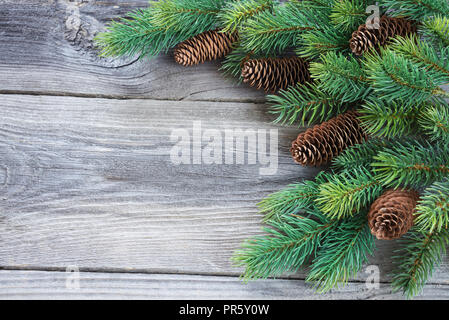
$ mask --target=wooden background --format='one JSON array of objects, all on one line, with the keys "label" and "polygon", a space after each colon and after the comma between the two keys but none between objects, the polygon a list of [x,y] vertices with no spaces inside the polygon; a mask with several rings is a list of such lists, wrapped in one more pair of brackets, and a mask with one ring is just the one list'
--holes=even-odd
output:
[{"label": "wooden background", "polygon": [[[254,205],[266,195],[292,182],[313,177],[319,169],[305,169],[293,163],[288,152],[289,143],[301,129],[279,127],[269,124],[273,119],[267,112],[263,93],[233,83],[218,71],[219,63],[209,63],[188,69],[175,64],[171,55],[159,57],[151,61],[98,58],[91,39],[108,21],[138,7],[146,7],[147,0],[115,1],[71,0],[0,0],[0,298],[128,298],[341,299],[402,299],[401,295],[392,293],[389,286],[390,256],[397,246],[394,242],[377,242],[378,250],[370,263],[379,266],[381,273],[380,290],[368,290],[365,285],[367,274],[361,273],[344,288],[325,295],[315,295],[310,285],[304,283],[304,271],[280,279],[243,283],[237,278],[242,270],[231,265],[230,257],[244,239],[261,233],[260,216]],[[177,128],[191,129],[193,121],[202,121],[203,128],[279,129],[280,156],[278,173],[273,176],[259,176],[259,165],[173,165],[170,161],[170,133]],[[419,298],[449,299],[448,259],[445,260]],[[81,269],[79,290],[66,288],[66,266],[76,266]]]}]

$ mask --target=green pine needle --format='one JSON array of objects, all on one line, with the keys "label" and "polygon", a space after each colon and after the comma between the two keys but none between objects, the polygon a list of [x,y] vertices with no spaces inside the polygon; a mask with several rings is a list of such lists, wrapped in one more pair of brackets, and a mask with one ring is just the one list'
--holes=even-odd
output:
[{"label": "green pine needle", "polygon": [[416,217],[415,220],[415,224],[418,230],[424,232],[440,232],[444,229],[449,229],[449,178],[446,178],[440,182],[436,182],[426,189],[423,194],[422,194],[415,212]]},{"label": "green pine needle", "polygon": [[398,187],[402,185],[406,186],[419,187],[441,180],[449,175],[449,145],[445,144],[437,144],[433,145],[427,142],[420,143],[417,140],[413,143],[409,142],[403,143],[396,143],[394,147],[387,148],[374,157],[374,161],[372,165],[375,175],[376,180],[380,181],[385,186],[389,186]]},{"label": "green pine needle", "polygon": [[356,30],[360,25],[364,24],[367,19],[368,15],[366,12],[366,8],[371,4],[375,4],[375,1],[363,0],[335,0],[330,17],[331,21],[335,24],[336,28],[344,31],[348,31],[352,32]]},{"label": "green pine needle", "polygon": [[297,124],[300,126],[326,121],[335,116],[344,112],[348,109],[348,104],[343,103],[341,100],[323,91],[315,84],[298,84],[295,86],[290,87],[286,90],[282,90],[276,95],[267,95],[267,101],[272,104],[270,112],[278,116],[274,123],[288,124],[290,125]]},{"label": "green pine needle", "polygon": [[235,32],[241,29],[247,20],[261,13],[266,11],[270,12],[277,1],[273,0],[235,0],[230,2],[223,8],[219,14],[219,18],[221,22],[222,27],[222,31],[227,32]]},{"label": "green pine needle", "polygon": [[386,7],[391,15],[401,17],[405,16],[411,19],[421,21],[428,17],[439,15],[449,15],[449,3],[445,0],[382,0],[381,5]]},{"label": "green pine needle", "polygon": [[333,96],[338,97],[344,102],[354,102],[364,100],[372,91],[366,74],[359,64],[358,60],[352,57],[348,58],[341,54],[338,54],[334,52],[330,52],[321,57],[321,62],[310,63],[310,71],[313,78],[320,81],[322,90],[326,91]]},{"label": "green pine needle", "polygon": [[298,214],[301,210],[310,209],[315,209],[314,201],[318,193],[318,186],[328,180],[328,174],[322,171],[315,179],[315,181],[310,181],[306,180],[302,182],[290,185],[283,189],[266,197],[258,205],[261,212],[266,214],[264,220],[264,221],[273,220],[280,220],[285,216],[289,216],[294,214]]},{"label": "green pine needle", "polygon": [[382,49],[380,54],[373,52],[365,54],[365,62],[366,72],[374,90],[377,94],[387,101],[400,100],[409,100],[419,104],[433,97],[449,97],[449,93],[445,92],[440,86],[445,84],[445,78],[438,72],[424,68],[419,64],[390,49]]},{"label": "green pine needle", "polygon": [[175,32],[156,26],[149,21],[153,13],[153,9],[146,9],[144,10],[136,10],[128,14],[128,18],[121,18],[120,20],[110,22],[105,32],[100,33],[95,37],[94,41],[101,51],[100,55],[117,57],[124,56],[132,57],[137,55],[140,56],[154,56],[158,54],[162,51],[166,51],[177,43],[178,40],[183,39]]},{"label": "green pine needle", "polygon": [[367,133],[381,137],[392,138],[407,135],[413,132],[416,127],[418,117],[423,106],[411,106],[402,101],[392,101],[388,103],[379,99],[365,102],[359,110],[361,116],[359,117],[363,126]]},{"label": "green pine needle", "polygon": [[401,54],[408,59],[416,63],[417,66],[429,71],[433,72],[441,78],[440,83],[449,83],[449,59],[444,59],[449,57],[449,47],[444,48],[442,47],[438,49],[423,41],[419,40],[417,36],[411,36],[405,38],[399,37],[395,38],[389,48],[391,50]]},{"label": "green pine needle", "polygon": [[398,251],[398,255],[393,258],[395,266],[392,285],[395,291],[402,291],[409,299],[419,294],[437,266],[439,265],[449,242],[449,232],[446,228],[438,232],[424,233],[420,232],[413,228],[401,239],[402,249]]},{"label": "green pine needle", "polygon": [[275,5],[272,12],[265,11],[247,20],[240,32],[242,46],[248,51],[253,51],[256,53],[272,54],[281,53],[290,47],[293,47],[299,44],[299,39],[302,33],[319,28],[320,24],[326,17],[324,14],[320,14],[320,10],[311,8],[304,10],[304,5],[298,5],[293,1],[285,4]]},{"label": "green pine needle", "polygon": [[328,24],[321,24],[319,29],[307,31],[301,36],[300,45],[296,48],[295,53],[299,56],[310,59],[317,59],[322,55],[331,52],[348,53],[349,49],[348,42],[350,37],[350,33],[342,31],[334,26],[327,23]]},{"label": "green pine needle", "polygon": [[439,15],[425,20],[420,26],[420,32],[426,39],[431,39],[433,43],[441,47],[449,47],[449,17],[444,17]]},{"label": "green pine needle", "polygon": [[375,249],[374,238],[371,234],[366,218],[366,212],[362,213],[349,219],[342,220],[337,229],[332,231],[332,234],[327,235],[323,243],[320,247],[316,257],[313,261],[310,272],[305,281],[313,283],[319,293],[325,293],[334,288],[345,285],[351,277],[355,276],[362,268],[364,263],[368,262],[368,255],[372,255]]},{"label": "green pine needle", "polygon": [[315,201],[319,209],[327,216],[332,219],[342,219],[353,215],[369,205],[382,193],[383,189],[381,185],[373,176],[370,171],[362,167],[358,168],[350,168],[340,173],[334,175],[330,177],[328,182],[324,183],[319,186],[319,194]]},{"label": "green pine needle", "polygon": [[315,212],[311,217],[289,216],[285,216],[281,222],[271,221],[268,223],[271,228],[263,228],[267,235],[256,237],[245,242],[242,249],[236,251],[232,259],[237,266],[246,268],[241,278],[247,281],[261,278],[276,277],[282,274],[290,271],[295,272],[308,261],[309,258],[314,256],[324,237],[331,233],[338,222],[327,221],[319,212]]},{"label": "green pine needle", "polygon": [[158,1],[151,1],[150,3],[153,13],[150,18],[151,23],[167,30],[172,30],[178,32],[188,38],[208,30],[215,29],[218,25],[218,19],[217,17],[221,9],[225,4],[227,0],[162,0]]},{"label": "green pine needle", "polygon": [[388,140],[382,139],[373,138],[364,143],[355,145],[350,147],[346,149],[337,157],[333,159],[332,164],[333,168],[337,170],[344,170],[348,168],[361,167],[368,167],[373,161],[374,156],[378,154],[383,149],[392,145]]},{"label": "green pine needle", "polygon": [[435,105],[429,105],[421,112],[419,120],[418,120],[420,128],[423,131],[429,136],[430,136],[431,140],[436,142],[440,141],[443,143],[449,143],[449,106],[446,102],[442,102]]}]

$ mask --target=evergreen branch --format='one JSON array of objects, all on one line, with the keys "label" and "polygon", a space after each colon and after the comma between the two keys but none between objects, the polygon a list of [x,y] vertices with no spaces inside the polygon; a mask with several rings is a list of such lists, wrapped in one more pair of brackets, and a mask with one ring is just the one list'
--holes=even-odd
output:
[{"label": "evergreen branch", "polygon": [[132,11],[128,14],[128,18],[123,18],[117,21],[110,22],[105,31],[97,35],[94,40],[96,44],[101,50],[101,55],[106,56],[144,56],[153,57],[161,52],[165,52],[176,44],[205,31],[210,30],[216,27],[217,15],[225,0],[162,0],[160,1],[150,2],[150,7],[145,9]]},{"label": "evergreen branch", "polygon": [[258,236],[245,242],[242,249],[236,251],[232,259],[237,266],[246,268],[241,278],[245,280],[250,280],[262,278],[275,277],[289,271],[296,271],[312,256],[314,256],[323,238],[331,232],[335,227],[337,223],[326,221],[318,211],[314,215],[314,219],[305,217],[293,216],[285,216],[282,222],[269,221],[270,228],[263,228],[268,234],[264,236]]},{"label": "evergreen branch", "polygon": [[342,220],[337,229],[326,237],[318,252],[316,257],[313,261],[310,272],[306,280],[308,282],[313,282],[319,293],[325,293],[332,289],[341,285],[345,285],[351,276],[355,276],[361,269],[368,260],[367,255],[372,255],[375,247],[374,240],[367,223],[366,214],[360,214],[349,219]]},{"label": "evergreen branch", "polygon": [[248,20],[242,28],[240,33],[242,46],[247,50],[257,53],[261,52],[271,54],[283,52],[286,48],[295,46],[299,43],[298,38],[302,33],[319,28],[320,24],[319,21],[324,19],[323,15],[319,16],[319,11],[312,8],[306,10],[301,6],[295,4],[295,2],[289,2],[284,5],[278,5],[273,7],[273,13],[266,11],[262,12],[258,15]]},{"label": "evergreen branch", "polygon": [[395,268],[392,285],[395,291],[401,290],[409,299],[419,294],[427,281],[431,276],[435,268],[440,264],[442,257],[445,253],[449,238],[449,230],[443,229],[439,232],[435,231],[427,234],[420,232],[413,228],[401,239],[402,249],[397,252],[401,255],[394,257]]},{"label": "evergreen branch", "polygon": [[311,209],[315,209],[314,200],[318,194],[318,188],[320,184],[326,182],[329,176],[325,172],[321,172],[315,179],[315,181],[310,181],[306,180],[302,182],[290,185],[285,188],[284,189],[270,195],[261,201],[258,205],[261,212],[266,214],[264,221],[273,220],[281,220],[283,217],[293,215],[298,213],[302,210]]},{"label": "evergreen branch", "polygon": [[241,72],[244,63],[250,59],[255,58],[254,52],[248,51],[239,44],[235,44],[235,48],[226,56],[224,61],[220,69],[224,72],[225,75],[231,76],[239,79],[239,83],[242,81]]},{"label": "evergreen branch", "polygon": [[347,59],[344,55],[333,52],[329,52],[321,57],[321,63],[311,63],[310,70],[312,77],[320,81],[321,85],[320,87],[331,95],[339,98],[344,102],[352,102],[364,100],[371,92],[367,75],[361,67],[356,59],[351,57]]},{"label": "evergreen branch", "polygon": [[392,143],[387,140],[383,139],[379,139],[373,138],[362,144],[358,144],[350,147],[344,150],[338,157],[334,158],[332,164],[334,169],[339,170],[343,170],[348,168],[361,167],[368,167],[373,161],[374,156],[378,154],[382,150],[387,147],[392,146]]},{"label": "evergreen branch", "polygon": [[393,147],[380,151],[378,155],[374,157],[374,161],[372,165],[375,175],[376,180],[380,181],[385,186],[391,186],[398,187],[402,185],[406,186],[419,187],[423,185],[428,185],[449,176],[449,146],[444,144],[440,145],[432,145],[429,143],[420,143],[416,141],[413,144],[409,142],[405,143],[398,143]]},{"label": "evergreen branch", "polygon": [[342,31],[334,26],[326,24],[322,24],[319,29],[307,31],[301,36],[300,43],[301,45],[296,48],[295,53],[299,56],[311,59],[318,59],[320,56],[329,52],[336,52],[345,53],[349,52],[348,41],[350,34]]},{"label": "evergreen branch", "polygon": [[352,168],[331,176],[328,183],[324,183],[319,186],[319,194],[315,201],[319,209],[327,216],[332,219],[340,219],[348,217],[358,212],[377,198],[382,193],[383,189],[380,183],[373,176],[370,171],[362,167],[358,168]]},{"label": "evergreen branch", "polygon": [[378,95],[383,97],[386,101],[399,100],[411,100],[419,104],[433,97],[449,97],[449,94],[439,87],[444,84],[445,77],[442,77],[440,73],[427,69],[423,69],[420,65],[389,49],[381,49],[381,54],[373,53],[365,54],[366,60],[365,59],[366,72],[374,90]]},{"label": "evergreen branch", "polygon": [[449,3],[445,0],[400,0],[402,1],[394,0],[383,0],[382,5],[388,8],[391,15],[395,16],[404,17],[402,16],[408,17],[411,19],[421,21],[428,17],[439,15],[449,15]]},{"label": "evergreen branch", "polygon": [[420,106],[410,106],[401,101],[392,101],[387,104],[384,100],[375,100],[365,102],[359,111],[362,116],[359,117],[363,126],[367,133],[381,137],[392,138],[405,135],[412,133],[416,126],[418,117],[422,107]]},{"label": "evergreen branch", "polygon": [[298,84],[295,86],[290,87],[286,90],[282,90],[276,95],[267,95],[267,101],[272,104],[270,113],[279,115],[274,122],[276,123],[287,124],[291,125],[296,123],[303,127],[306,123],[311,124],[326,121],[335,116],[344,112],[348,109],[348,105],[343,103],[342,101],[319,89],[316,84]]},{"label": "evergreen branch", "polygon": [[447,103],[440,102],[442,103],[435,105],[428,105],[421,113],[420,117],[418,121],[419,123],[420,129],[429,135],[433,141],[441,141],[446,144],[449,143],[449,107]]},{"label": "evergreen branch", "polygon": [[417,229],[422,232],[440,232],[449,229],[449,178],[445,178],[443,181],[436,182],[426,189],[422,195],[418,203],[415,214],[415,224]]},{"label": "evergreen branch", "polygon": [[261,201],[258,205],[261,212],[266,214],[264,221],[275,220],[281,220],[282,217],[298,213],[300,210],[312,208],[314,201],[313,201],[317,194],[318,184],[313,181],[306,181],[299,183],[290,185],[282,190],[270,195]]},{"label": "evergreen branch", "polygon": [[364,24],[368,16],[366,12],[366,8],[371,4],[375,4],[375,1],[363,0],[335,0],[330,17],[331,21],[335,24],[336,28],[345,31],[353,32],[353,31],[357,30],[360,25]]},{"label": "evergreen branch", "polygon": [[420,25],[419,31],[425,38],[432,39],[434,44],[443,47],[449,47],[449,18],[441,16],[436,16],[426,20]]},{"label": "evergreen branch", "polygon": [[249,19],[261,13],[266,11],[270,12],[277,1],[275,0],[235,0],[228,3],[221,11],[218,16],[221,22],[223,32],[230,32],[230,33],[238,31],[245,23]]},{"label": "evergreen branch", "polygon": [[150,2],[153,13],[150,17],[150,22],[156,26],[158,26],[167,30],[172,30],[177,32],[188,38],[208,30],[215,29],[217,26],[218,15],[226,0],[161,0],[159,1],[152,1]]},{"label": "evergreen branch", "polygon": [[137,55],[142,56],[154,56],[158,54],[162,51],[166,51],[173,46],[179,41],[186,40],[178,34],[170,30],[156,26],[149,21],[154,11],[150,8],[143,10],[136,10],[128,14],[128,18],[122,18],[118,21],[113,21],[108,24],[106,31],[98,34],[94,40],[96,44],[101,50],[100,56],[133,56]]},{"label": "evergreen branch", "polygon": [[449,83],[449,60],[443,58],[449,56],[449,47],[437,49],[427,43],[422,41],[421,42],[416,35],[404,38],[400,37],[395,38],[390,46],[391,50],[401,54],[405,57],[415,62],[419,67],[429,71],[432,71],[440,75],[442,83]]}]

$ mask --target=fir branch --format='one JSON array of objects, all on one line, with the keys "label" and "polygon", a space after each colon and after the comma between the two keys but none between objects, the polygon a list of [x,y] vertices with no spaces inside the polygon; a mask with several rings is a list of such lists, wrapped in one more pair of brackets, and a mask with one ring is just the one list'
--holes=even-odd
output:
[{"label": "fir branch", "polygon": [[337,223],[327,221],[318,211],[313,214],[314,219],[308,217],[292,216],[285,216],[282,222],[269,221],[270,228],[263,228],[268,234],[264,236],[259,236],[246,241],[243,245],[243,249],[237,250],[232,258],[236,266],[245,268],[242,278],[245,280],[250,280],[262,278],[275,277],[289,271],[296,271],[312,256],[314,256],[317,249],[325,236],[329,234],[335,227]]},{"label": "fir branch", "polygon": [[351,276],[355,276],[361,269],[364,263],[368,261],[367,255],[372,255],[375,247],[374,240],[367,223],[366,214],[360,214],[349,219],[342,220],[337,229],[326,237],[318,252],[316,257],[313,261],[309,275],[305,281],[314,283],[319,293],[325,293],[332,289],[341,285],[345,285]]},{"label": "fir branch", "polygon": [[156,26],[158,26],[167,30],[172,30],[177,32],[188,38],[208,30],[214,29],[217,27],[218,15],[227,0],[161,0],[159,1],[152,1],[150,2],[153,13],[150,17],[150,22]]},{"label": "fir branch", "polygon": [[245,23],[249,19],[265,11],[270,12],[277,1],[275,0],[235,0],[228,3],[221,11],[218,16],[221,22],[223,32],[230,32],[230,33],[238,31]]},{"label": "fir branch", "polygon": [[411,298],[419,294],[437,266],[441,261],[442,257],[445,253],[449,238],[449,230],[443,229],[439,232],[435,231],[427,234],[419,232],[414,227],[401,239],[402,249],[398,251],[399,255],[394,257],[395,269],[393,275],[393,280],[392,285],[395,291],[401,291],[405,294],[407,298]]},{"label": "fir branch", "polygon": [[118,21],[113,21],[108,24],[106,31],[98,34],[94,40],[97,45],[101,49],[100,56],[127,56],[131,57],[136,55],[143,56],[154,56],[158,54],[162,51],[166,51],[178,42],[187,39],[170,30],[156,26],[149,21],[154,11],[150,8],[143,10],[136,10],[128,14],[128,18],[122,18]]},{"label": "fir branch", "polygon": [[441,47],[449,47],[449,17],[444,17],[439,15],[428,19],[423,22],[420,26],[419,30],[422,35],[427,39],[431,39],[433,43]]},{"label": "fir branch", "polygon": [[282,90],[276,95],[267,95],[267,101],[272,104],[270,113],[278,115],[275,123],[287,124],[291,125],[296,123],[300,126],[326,121],[335,116],[344,112],[348,109],[348,105],[342,102],[342,101],[319,89],[316,84],[298,84],[295,86],[290,87],[286,90]]},{"label": "fir branch", "polygon": [[305,181],[300,183],[290,185],[280,191],[277,192],[270,195],[261,201],[258,205],[262,213],[266,213],[264,221],[273,220],[281,220],[282,217],[298,213],[301,210],[311,208],[314,203],[314,199],[318,193],[318,184],[313,181]]},{"label": "fir branch", "polygon": [[359,110],[361,116],[359,117],[363,126],[367,133],[381,137],[392,138],[405,135],[412,133],[416,126],[420,111],[424,108],[421,106],[411,106],[402,101],[392,101],[388,103],[383,100],[375,99],[371,101],[365,102]]},{"label": "fir branch", "polygon": [[137,55],[141,57],[145,56],[152,57],[162,52],[166,52],[178,43],[183,41],[202,32],[216,28],[217,15],[225,0],[163,0],[150,2],[150,7],[142,10],[136,10],[128,14],[128,18],[123,18],[118,21],[113,21],[107,26],[106,31],[99,34],[94,39],[97,45],[101,50],[101,55],[106,56],[133,56]]},{"label": "fir branch", "polygon": [[385,186],[399,187],[400,185],[416,187],[420,187],[441,180],[449,175],[449,145],[445,144],[439,145],[432,145],[426,142],[420,143],[416,141],[413,143],[409,142],[405,143],[396,143],[394,147],[387,148],[374,157],[374,161],[372,165],[375,175],[376,180],[380,181]]},{"label": "fir branch", "polygon": [[335,24],[336,28],[344,31],[348,31],[352,32],[356,30],[361,25],[365,23],[368,16],[366,12],[366,8],[371,4],[375,4],[375,1],[363,0],[335,0],[330,17],[331,21]]},{"label": "fir branch", "polygon": [[321,24],[320,29],[312,30],[304,33],[301,37],[300,44],[295,51],[296,54],[304,58],[313,59],[319,58],[320,56],[329,52],[336,52],[345,53],[349,52],[348,40],[350,37],[349,33],[344,32],[332,25],[325,24]]},{"label": "fir branch", "polygon": [[226,56],[224,61],[220,69],[225,73],[223,74],[233,77],[238,78],[240,83],[242,81],[241,72],[244,63],[250,59],[255,58],[254,52],[248,51],[239,44],[235,44],[235,48]]},{"label": "fir branch", "polygon": [[445,102],[440,102],[439,104],[433,105],[429,105],[422,111],[418,120],[419,124],[421,130],[425,132],[432,140],[436,142],[440,141],[444,143],[449,143],[449,105]]},{"label": "fir branch", "polygon": [[261,212],[266,214],[264,220],[264,221],[273,220],[280,220],[284,217],[299,213],[302,210],[315,208],[314,201],[318,193],[318,188],[320,184],[326,182],[328,178],[328,174],[324,172],[320,172],[315,179],[315,181],[306,180],[302,182],[290,185],[279,191],[270,195],[261,201],[258,205]]},{"label": "fir branch", "polygon": [[273,13],[266,11],[248,20],[242,28],[240,33],[242,46],[247,50],[257,53],[262,52],[272,54],[283,52],[286,48],[295,46],[299,43],[298,38],[302,33],[319,28],[321,20],[325,19],[324,15],[319,15],[319,11],[312,8],[305,9],[300,5],[296,5],[295,2],[289,2],[284,5],[278,5],[273,7]]},{"label": "fir branch", "polygon": [[420,65],[389,49],[381,49],[381,55],[374,52],[365,54],[365,62],[366,72],[374,90],[377,94],[387,101],[400,100],[411,100],[419,104],[433,97],[449,97],[449,94],[439,87],[444,84],[445,81],[441,74],[432,70],[422,68]]},{"label": "fir branch", "polygon": [[362,167],[348,169],[340,173],[334,175],[329,178],[329,182],[319,185],[319,194],[315,201],[319,209],[327,216],[332,219],[340,219],[348,217],[358,212],[373,201],[382,193],[383,189],[379,181],[375,179],[370,171]]},{"label": "fir branch", "polygon": [[435,72],[435,73],[440,75],[442,83],[449,83],[449,60],[444,58],[449,56],[449,47],[444,48],[444,47],[437,49],[425,42],[418,39],[417,35],[413,35],[405,38],[399,37],[395,38],[390,46],[391,50],[401,54],[405,57],[415,62],[417,66],[426,70]]},{"label": "fir branch", "polygon": [[401,17],[405,16],[411,19],[421,21],[428,17],[439,15],[449,15],[449,3],[445,0],[383,0],[382,5],[389,9],[389,13],[393,16]]},{"label": "fir branch", "polygon": [[352,57],[346,58],[344,55],[333,52],[329,52],[321,57],[321,63],[311,63],[310,70],[313,78],[319,80],[321,84],[321,88],[333,96],[337,96],[344,102],[353,102],[365,99],[372,91],[369,85],[367,75],[361,67],[356,59]]},{"label": "fir branch", "polygon": [[373,138],[362,144],[358,144],[350,147],[344,150],[338,157],[334,158],[332,164],[334,169],[339,170],[343,170],[348,168],[361,167],[368,167],[373,161],[374,156],[378,154],[382,150],[387,147],[393,146],[388,140],[382,139]]},{"label": "fir branch", "polygon": [[436,182],[426,189],[423,194],[422,194],[415,212],[415,224],[417,229],[422,232],[440,232],[445,229],[449,229],[449,178],[445,178],[443,181]]}]

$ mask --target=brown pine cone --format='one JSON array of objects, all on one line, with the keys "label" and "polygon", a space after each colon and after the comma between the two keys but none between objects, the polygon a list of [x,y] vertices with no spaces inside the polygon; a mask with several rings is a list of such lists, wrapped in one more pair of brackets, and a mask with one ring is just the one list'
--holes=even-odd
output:
[{"label": "brown pine cone", "polygon": [[211,30],[199,34],[189,39],[178,44],[174,51],[174,58],[177,63],[186,66],[190,66],[205,62],[205,61],[218,59],[226,55],[231,51],[233,43],[235,43],[238,39],[237,33],[224,33],[217,30]]},{"label": "brown pine cone", "polygon": [[310,81],[311,77],[310,75],[308,62],[301,58],[297,57],[285,57],[281,58],[268,58],[252,59],[245,62],[242,68],[242,77],[244,82],[258,89],[263,89],[267,92],[274,92],[281,89],[285,89],[289,86],[298,83],[304,83]]},{"label": "brown pine cone", "polygon": [[373,203],[368,214],[368,220],[371,231],[371,233],[381,240],[391,240],[399,238],[407,232],[413,226],[414,220],[414,214],[415,208],[419,199],[419,194],[413,190],[388,190]]},{"label": "brown pine cone", "polygon": [[361,25],[352,35],[350,42],[350,47],[353,53],[357,55],[361,55],[373,47],[377,47],[386,45],[390,38],[397,36],[405,36],[417,32],[417,27],[415,22],[404,18],[395,18],[384,16],[382,16],[379,21],[380,29],[368,29],[366,24]]},{"label": "brown pine cone", "polygon": [[353,145],[362,143],[367,140],[367,135],[364,131],[361,125],[356,111],[347,111],[347,112],[319,125],[313,127],[298,135],[297,139],[292,142],[292,146],[290,150],[293,157],[296,162],[304,166],[317,166],[329,163],[333,158],[337,156],[345,149]]}]

